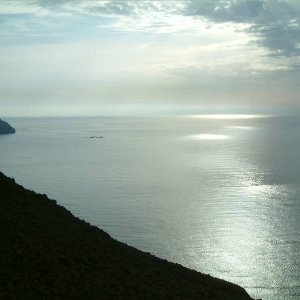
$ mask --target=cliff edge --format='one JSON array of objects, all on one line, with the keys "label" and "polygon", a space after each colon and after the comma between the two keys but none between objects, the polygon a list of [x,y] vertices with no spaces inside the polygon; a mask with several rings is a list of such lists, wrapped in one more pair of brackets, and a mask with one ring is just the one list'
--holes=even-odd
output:
[{"label": "cliff edge", "polygon": [[166,261],[117,241],[112,238],[105,232],[75,217],[67,210],[45,195],[38,194],[22,187],[0,172],[0,232],[1,236],[0,259],[0,299],[134,299],[214,299],[247,300],[251,299],[244,289],[234,284],[218,279],[200,273]]}]

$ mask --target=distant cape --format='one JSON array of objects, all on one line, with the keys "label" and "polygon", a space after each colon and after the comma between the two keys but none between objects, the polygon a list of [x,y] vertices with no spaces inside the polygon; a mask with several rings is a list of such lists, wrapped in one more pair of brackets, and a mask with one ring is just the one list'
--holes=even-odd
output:
[{"label": "distant cape", "polygon": [[0,134],[12,134],[16,132],[16,131],[11,125],[4,121],[0,119]]}]

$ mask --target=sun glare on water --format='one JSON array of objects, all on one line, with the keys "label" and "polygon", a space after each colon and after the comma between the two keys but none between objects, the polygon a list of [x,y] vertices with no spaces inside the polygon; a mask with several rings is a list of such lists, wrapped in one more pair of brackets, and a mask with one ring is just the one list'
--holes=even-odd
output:
[{"label": "sun glare on water", "polygon": [[202,114],[200,115],[188,115],[187,117],[193,118],[208,119],[221,119],[219,120],[226,119],[251,119],[256,118],[267,117],[264,115],[244,114]]},{"label": "sun glare on water", "polygon": [[189,136],[189,139],[194,140],[225,140],[231,137],[227,135],[215,134],[199,134],[197,135],[193,135]]}]

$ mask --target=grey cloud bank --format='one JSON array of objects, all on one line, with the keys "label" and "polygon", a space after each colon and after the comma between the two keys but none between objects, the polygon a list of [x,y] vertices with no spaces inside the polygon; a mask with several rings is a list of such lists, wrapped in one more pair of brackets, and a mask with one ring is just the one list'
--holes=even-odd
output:
[{"label": "grey cloud bank", "polygon": [[199,1],[195,0],[190,2],[187,10],[188,14],[195,16],[195,15],[204,16],[216,22],[233,22],[249,24],[248,32],[257,35],[259,39],[258,44],[270,50],[273,55],[285,55],[287,56],[300,54],[300,3],[299,1],[261,0],[222,1]]}]

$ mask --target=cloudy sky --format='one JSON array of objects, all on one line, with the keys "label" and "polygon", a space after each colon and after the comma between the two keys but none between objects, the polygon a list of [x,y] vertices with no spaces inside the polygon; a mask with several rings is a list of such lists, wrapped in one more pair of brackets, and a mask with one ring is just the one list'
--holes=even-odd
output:
[{"label": "cloudy sky", "polygon": [[184,113],[214,111],[237,111],[264,110],[268,108],[293,109],[300,107],[300,0],[198,0],[156,1],[34,0],[0,0],[0,112],[1,116],[89,115],[147,114],[160,113]]}]

